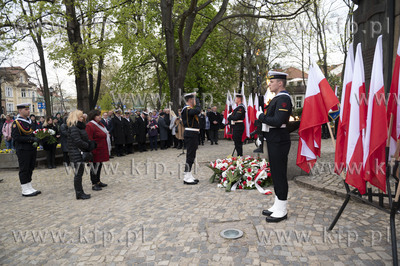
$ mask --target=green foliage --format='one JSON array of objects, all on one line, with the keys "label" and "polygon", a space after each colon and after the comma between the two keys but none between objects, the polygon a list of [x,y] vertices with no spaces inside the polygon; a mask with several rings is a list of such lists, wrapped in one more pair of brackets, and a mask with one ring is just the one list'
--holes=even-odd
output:
[{"label": "green foliage", "polygon": [[99,104],[101,108],[101,110],[106,111],[112,110],[114,108],[112,104],[112,98],[110,94],[109,93],[105,93],[101,98],[99,102]]}]

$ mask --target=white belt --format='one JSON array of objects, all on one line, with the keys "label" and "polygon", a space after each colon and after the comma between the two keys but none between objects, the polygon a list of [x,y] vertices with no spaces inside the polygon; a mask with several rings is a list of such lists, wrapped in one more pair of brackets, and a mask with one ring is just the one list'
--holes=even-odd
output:
[{"label": "white belt", "polygon": [[286,128],[286,124],[282,124],[281,127],[276,127],[268,125],[263,123],[262,126],[262,132],[269,132],[269,129],[274,128]]},{"label": "white belt", "polygon": [[200,130],[201,129],[193,128],[185,128],[185,130],[199,132]]},{"label": "white belt", "polygon": [[243,123],[243,120],[238,120],[236,121],[231,121],[232,125],[235,125],[237,123]]}]

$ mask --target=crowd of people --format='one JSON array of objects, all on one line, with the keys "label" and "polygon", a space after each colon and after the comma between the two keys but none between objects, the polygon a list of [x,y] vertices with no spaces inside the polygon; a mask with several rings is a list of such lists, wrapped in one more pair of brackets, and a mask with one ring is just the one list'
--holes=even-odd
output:
[{"label": "crowd of people", "polygon": [[[21,140],[25,147],[32,148],[23,141],[30,143],[38,142],[47,155],[47,165],[49,169],[56,168],[56,155],[57,145],[61,144],[64,165],[73,165],[75,169],[74,185],[77,199],[88,199],[91,195],[84,193],[82,185],[82,177],[84,170],[84,164],[89,162],[93,163],[90,173],[93,191],[99,191],[108,185],[100,181],[102,164],[115,156],[119,157],[134,153],[134,145],[139,152],[147,152],[149,147],[151,151],[164,150],[170,148],[182,149],[186,147],[184,139],[185,128],[181,114],[182,110],[178,110],[178,116],[170,109],[156,110],[150,112],[129,110],[123,111],[119,109],[102,113],[98,110],[93,110],[86,114],[81,111],[77,110],[63,116],[59,112],[53,117],[42,117],[37,121],[36,116],[29,113],[29,106],[23,104],[18,106],[19,110],[19,116],[6,115],[1,122],[2,134],[8,149],[17,149],[17,156],[25,159],[24,153],[18,152],[22,147]],[[215,106],[206,110],[202,110],[198,116],[200,131],[197,138],[198,145],[204,145],[206,136],[213,146],[218,144],[218,130],[222,125],[222,115],[217,112],[217,107]],[[20,166],[20,176],[23,196],[36,196],[41,192],[34,189],[30,183],[30,175],[34,167],[34,161]],[[32,132],[38,129],[46,129],[54,131],[53,141],[48,137],[41,139],[37,139]],[[27,112],[31,115],[25,117],[20,115]],[[24,138],[27,134],[32,138]],[[28,125],[24,129],[24,123]]]}]

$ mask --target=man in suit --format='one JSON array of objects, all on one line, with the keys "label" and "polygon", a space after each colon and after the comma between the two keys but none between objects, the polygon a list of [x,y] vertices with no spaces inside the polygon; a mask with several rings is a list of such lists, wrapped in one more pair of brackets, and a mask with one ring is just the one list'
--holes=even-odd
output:
[{"label": "man in suit", "polygon": [[112,123],[113,127],[112,129],[112,133],[114,140],[116,155],[119,157],[124,156],[124,152],[123,150],[125,143],[125,134],[123,122],[121,114],[122,111],[118,108],[115,112],[114,118],[112,118]]},{"label": "man in suit", "polygon": [[136,139],[138,143],[139,150],[140,152],[144,152],[147,151],[146,146],[146,138],[148,121],[147,120],[148,113],[144,111],[140,114],[139,118],[138,116],[135,123],[136,127]]},{"label": "man in suit", "polygon": [[217,112],[217,106],[213,106],[210,113],[209,111],[208,114],[207,113],[210,123],[210,132],[211,144],[212,146],[215,142],[215,145],[218,145],[218,133],[220,126],[221,122],[221,117],[220,113]]},{"label": "man in suit", "polygon": [[271,175],[273,182],[275,194],[275,202],[271,208],[262,212],[262,214],[267,216],[266,219],[267,222],[278,222],[287,219],[287,202],[288,190],[287,171],[288,155],[291,143],[289,132],[287,128],[293,105],[291,95],[285,90],[287,74],[281,72],[269,71],[269,78],[270,80],[269,87],[271,91],[277,95],[271,100],[266,114],[261,110],[258,111],[256,115],[257,117],[263,125],[263,134],[267,142],[267,147],[271,171]]},{"label": "man in suit", "polygon": [[125,137],[125,150],[126,154],[132,154],[133,152],[133,146],[135,131],[135,125],[133,121],[130,116],[130,112],[126,111],[125,114],[123,121]]}]

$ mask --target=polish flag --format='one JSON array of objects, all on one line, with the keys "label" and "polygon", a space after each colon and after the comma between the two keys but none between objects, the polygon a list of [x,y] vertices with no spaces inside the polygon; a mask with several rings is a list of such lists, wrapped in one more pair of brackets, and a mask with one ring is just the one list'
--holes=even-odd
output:
[{"label": "polish flag", "polygon": [[358,189],[361,194],[365,194],[366,190],[366,185],[363,177],[364,173],[363,164],[363,154],[364,132],[366,125],[366,114],[367,110],[365,101],[365,81],[363,60],[361,48],[361,44],[358,44],[356,52],[353,77],[350,95],[350,109],[348,135],[346,158],[347,170],[346,179],[346,183]]},{"label": "polish flag", "polygon": [[348,50],[346,61],[342,91],[341,98],[341,103],[340,114],[337,133],[336,139],[335,160],[335,172],[339,175],[346,167],[346,158],[347,142],[349,122],[350,106],[350,96],[353,74],[354,64],[354,60],[353,43],[350,43]]},{"label": "polish flag", "polygon": [[[227,94],[226,103],[225,107],[224,114],[223,124],[226,124],[228,121],[228,117],[230,105],[231,104],[230,102],[229,91]],[[224,129],[224,138],[229,138],[229,133],[228,135],[229,130],[229,126],[227,124]]]},{"label": "polish flag", "polygon": [[386,163],[385,161],[387,133],[387,120],[381,118],[386,116],[384,81],[383,70],[383,60],[382,35],[378,37],[373,62],[370,86],[369,90],[368,107],[366,128],[364,144],[364,152],[363,161],[365,172],[365,180],[376,187],[386,192]]},{"label": "polish flag", "polygon": [[[248,120],[249,131],[250,133],[254,131],[255,128],[254,123],[256,119],[256,111],[254,110],[254,106],[253,101],[252,94],[250,94],[249,98],[248,107],[247,105],[247,110],[249,121]],[[249,136],[250,138],[250,135]]]},{"label": "polish flag", "polygon": [[395,63],[395,64],[390,91],[387,112],[387,120],[389,125],[391,116],[393,116],[392,130],[390,133],[390,142],[389,155],[389,159],[391,159],[395,152],[396,148],[396,144],[400,136],[400,104],[399,100],[400,90],[400,81],[399,83],[400,77],[400,38],[399,41]]},{"label": "polish flag", "polygon": [[254,105],[255,115],[256,113],[259,109],[259,99],[257,94],[255,94],[254,103]]},{"label": "polish flag", "polygon": [[308,80],[302,115],[299,131],[300,140],[299,141],[296,164],[302,169],[308,173],[314,165],[317,159],[317,156],[320,157],[321,138],[321,125],[328,122],[328,113],[331,108],[339,103],[339,102],[328,82],[315,62],[311,58],[312,64],[310,67]]},{"label": "polish flag", "polygon": [[247,101],[244,92],[244,83],[242,83],[242,87],[243,103],[244,107],[246,111],[245,116],[245,118],[243,122],[245,127],[245,129],[242,136],[242,141],[243,143],[246,138],[250,138],[250,129],[249,118],[247,108]]}]

